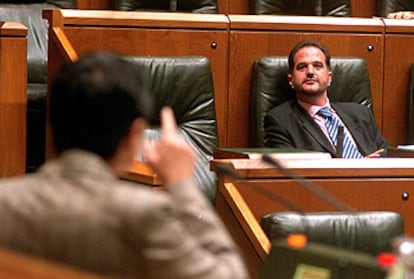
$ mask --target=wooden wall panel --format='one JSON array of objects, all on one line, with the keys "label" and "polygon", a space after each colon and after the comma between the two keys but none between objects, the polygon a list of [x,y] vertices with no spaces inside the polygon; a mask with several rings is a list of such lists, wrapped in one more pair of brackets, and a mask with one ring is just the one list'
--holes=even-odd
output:
[{"label": "wooden wall panel", "polygon": [[352,13],[354,17],[367,17],[367,18],[375,16],[377,13],[377,0],[351,0],[351,5]]},{"label": "wooden wall panel", "polygon": [[25,174],[26,148],[26,138],[27,88],[27,29],[19,23],[13,22],[0,22],[0,124],[0,177],[19,175]]},{"label": "wooden wall panel", "polygon": [[112,0],[77,0],[78,7],[79,9],[96,10],[109,10],[111,6],[110,1]]},{"label": "wooden wall panel", "polygon": [[414,53],[412,49],[414,45],[414,22],[410,20],[391,20],[385,20],[386,36],[385,34],[384,78],[383,92],[384,96],[383,115],[384,123],[383,130],[385,135],[394,145],[399,144],[407,144],[408,126],[409,96],[410,66],[414,61]]}]

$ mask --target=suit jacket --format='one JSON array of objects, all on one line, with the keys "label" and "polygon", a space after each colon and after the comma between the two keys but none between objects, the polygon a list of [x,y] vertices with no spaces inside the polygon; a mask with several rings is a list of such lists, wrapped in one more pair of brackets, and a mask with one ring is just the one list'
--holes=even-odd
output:
[{"label": "suit jacket", "polygon": [[[308,113],[300,106],[296,99],[284,103],[274,108],[267,113],[264,118],[264,128],[265,132],[264,141],[265,145],[271,147],[295,148],[323,152],[328,152],[335,158],[335,149],[319,127]],[[390,147],[378,128],[371,110],[365,106],[355,103],[349,103],[331,102],[331,106],[337,113],[351,134],[362,155],[366,156],[381,148],[386,148]]]},{"label": "suit jacket", "polygon": [[105,162],[96,155],[78,150],[71,150],[61,155],[57,160],[47,163],[38,172],[22,178],[5,179],[0,184],[0,245],[70,264],[106,275],[122,278],[247,278],[246,269],[231,238],[208,201],[192,181],[188,181],[179,185],[173,185],[164,191],[156,191],[147,186],[121,181],[111,173]]}]

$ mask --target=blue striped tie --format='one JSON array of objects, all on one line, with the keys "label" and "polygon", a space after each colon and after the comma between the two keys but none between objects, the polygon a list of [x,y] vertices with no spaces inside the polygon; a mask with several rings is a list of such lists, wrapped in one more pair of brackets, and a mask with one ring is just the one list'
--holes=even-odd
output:
[{"label": "blue striped tie", "polygon": [[[338,128],[343,125],[341,124],[339,119],[334,115],[332,113],[328,107],[323,107],[317,112],[325,118],[325,125],[332,140],[335,146],[338,146],[338,130],[340,131],[342,130]],[[342,154],[338,154],[343,158],[363,158],[363,155],[359,151],[356,146],[351,139],[346,130],[342,127],[343,135],[343,139]]]}]

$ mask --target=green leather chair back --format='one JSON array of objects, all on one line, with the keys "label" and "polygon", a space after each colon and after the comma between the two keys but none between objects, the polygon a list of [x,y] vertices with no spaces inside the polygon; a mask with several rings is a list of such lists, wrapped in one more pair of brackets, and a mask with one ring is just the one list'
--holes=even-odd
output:
[{"label": "green leather chair back", "polygon": [[151,91],[154,96],[154,117],[152,121],[151,126],[146,132],[146,137],[150,140],[157,140],[160,136],[160,121],[159,114],[162,107],[166,106],[170,106],[174,111],[180,135],[194,148],[198,156],[195,173],[195,179],[202,188],[207,197],[213,202],[215,200],[216,186],[216,174],[210,170],[209,165],[214,149],[218,144],[213,83],[210,65],[210,61],[206,57],[196,56],[163,57],[127,56],[127,59],[133,61],[137,66],[142,67],[148,75],[151,86]]},{"label": "green leather chair back", "polygon": [[410,69],[410,73],[409,92],[409,105],[408,112],[409,110],[408,127],[408,144],[414,144],[414,63],[412,63]]},{"label": "green leather chair back", "polygon": [[410,0],[378,0],[377,3],[377,12],[378,16],[382,17],[386,17],[389,13],[401,11],[414,11],[414,1]]},{"label": "green leather chair back", "polygon": [[[250,145],[253,147],[263,147],[264,130],[263,121],[265,115],[269,110],[286,101],[295,98],[295,94],[288,83],[287,76],[289,71],[288,66],[287,57],[283,56],[266,56],[255,61],[252,69],[250,120]],[[331,70],[333,74],[332,84],[328,90],[328,94],[331,101],[352,102],[356,102],[371,107],[372,103],[369,75],[366,62],[363,58],[347,57],[331,57]]]},{"label": "green leather chair back", "polygon": [[352,16],[350,0],[251,0],[251,14],[257,14],[294,15],[317,16]]},{"label": "green leather chair back", "polygon": [[392,240],[404,234],[403,221],[401,215],[395,212],[383,211],[349,212],[335,211],[333,212],[308,212],[303,214],[296,212],[279,212],[265,215],[261,220],[261,224],[264,231],[271,240],[284,239],[290,234],[302,234],[306,235],[309,241],[364,252],[373,255],[377,255],[382,252],[392,252]]},{"label": "green leather chair back", "polygon": [[118,10],[125,10],[129,11],[138,10],[160,11],[181,12],[208,13],[211,14],[218,13],[218,9],[217,0],[112,0],[113,9]]}]

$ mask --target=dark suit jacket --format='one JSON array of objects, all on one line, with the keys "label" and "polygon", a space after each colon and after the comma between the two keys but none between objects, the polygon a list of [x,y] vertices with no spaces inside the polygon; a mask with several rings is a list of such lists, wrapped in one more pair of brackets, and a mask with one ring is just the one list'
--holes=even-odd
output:
[{"label": "dark suit jacket", "polygon": [[[297,148],[330,153],[335,158],[335,151],[330,142],[319,127],[306,111],[300,106],[296,100],[291,100],[280,105],[274,108],[267,113],[264,119],[264,127],[265,133],[264,140],[264,144],[269,147]],[[354,103],[347,103],[331,102],[331,106],[337,113],[345,125],[352,135],[361,153],[365,156],[370,154],[379,149],[390,147],[389,143],[385,140],[377,126],[373,115],[370,109],[360,104]]]}]

